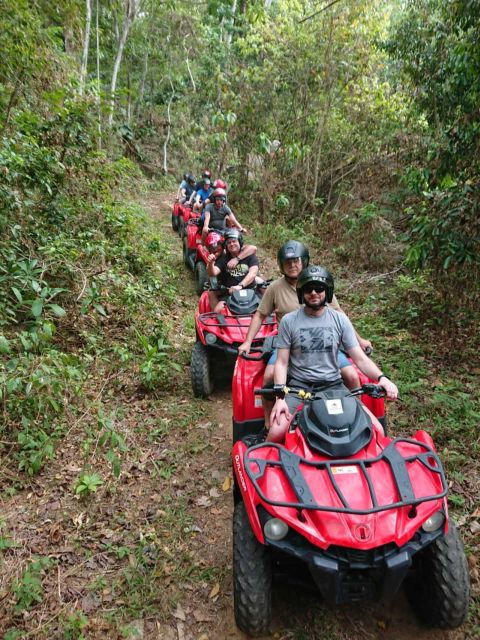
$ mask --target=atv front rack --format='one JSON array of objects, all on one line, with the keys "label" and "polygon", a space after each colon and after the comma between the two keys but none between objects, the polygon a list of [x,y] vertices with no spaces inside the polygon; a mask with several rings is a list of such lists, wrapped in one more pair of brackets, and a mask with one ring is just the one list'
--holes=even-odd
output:
[{"label": "atv front rack", "polygon": [[[252,314],[225,315],[220,313],[210,312],[199,314],[198,320],[206,327],[218,327],[218,326],[226,328],[235,327],[248,328],[249,325],[240,322],[241,319],[247,318],[251,320]],[[275,324],[277,323],[273,316],[269,316],[262,322],[262,326],[267,326]]]},{"label": "atv front rack", "polygon": [[[416,440],[404,438],[396,438],[377,457],[365,459],[349,459],[313,462],[295,454],[277,443],[261,443],[247,449],[244,455],[244,466],[249,477],[262,501],[273,506],[363,515],[409,506],[413,507],[423,502],[441,499],[447,494],[448,488],[441,461],[433,450],[426,444]],[[363,509],[354,509],[349,504],[335,479],[332,467],[355,466],[362,475],[368,488],[372,507]],[[272,500],[266,496],[259,486],[258,480],[263,477],[268,467],[280,468],[297,497],[298,502],[288,502]],[[317,503],[301,470],[301,465],[315,468],[326,472],[336,495],[343,506],[337,506]],[[379,504],[376,492],[368,469],[382,461],[386,461],[389,465],[393,481],[398,492],[399,500],[388,504]],[[407,465],[418,461],[431,472],[438,475],[443,489],[435,494],[416,497],[412,485]],[[397,448],[398,443],[408,443],[423,448],[422,452],[404,457]],[[278,459],[274,460],[256,457],[254,451],[261,448],[270,448],[278,450]],[[258,471],[252,469],[256,464]]]}]

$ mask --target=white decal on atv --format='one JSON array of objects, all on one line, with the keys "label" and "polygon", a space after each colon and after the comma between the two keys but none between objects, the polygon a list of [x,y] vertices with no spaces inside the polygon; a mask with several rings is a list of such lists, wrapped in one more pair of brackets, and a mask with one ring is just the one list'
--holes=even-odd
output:
[{"label": "white decal on atv", "polygon": [[244,492],[248,491],[247,490],[246,482],[245,481],[241,467],[240,461],[240,457],[237,453],[235,456],[235,462],[240,483]]},{"label": "white decal on atv", "polygon": [[240,293],[240,297],[246,297],[247,295],[247,290],[242,289],[241,291],[240,289],[239,295]]},{"label": "white decal on atv", "polygon": [[202,239],[200,238],[196,238],[196,242],[197,244],[201,244],[202,243]]},{"label": "white decal on atv", "polygon": [[262,407],[262,401],[261,397],[257,396],[255,396],[254,401],[254,407],[258,408]]},{"label": "white decal on atv", "polygon": [[343,412],[342,402],[341,399],[337,398],[338,399],[333,399],[325,400],[327,411],[329,415],[335,415],[342,414]]},{"label": "white decal on atv", "polygon": [[351,474],[358,473],[358,469],[356,465],[350,465],[348,466],[341,466],[331,467],[332,474],[334,475]]}]

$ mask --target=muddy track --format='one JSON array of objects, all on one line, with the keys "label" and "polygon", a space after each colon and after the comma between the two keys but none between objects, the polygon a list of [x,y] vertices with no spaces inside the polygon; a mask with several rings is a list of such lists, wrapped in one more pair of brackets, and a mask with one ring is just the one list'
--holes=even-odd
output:
[{"label": "muddy track", "polygon": [[[288,586],[279,586],[274,591],[272,635],[268,638],[306,640],[327,639],[387,638],[391,640],[408,640],[415,638],[426,640],[459,640],[467,637],[462,630],[447,632],[425,630],[417,624],[403,593],[399,593],[393,602],[367,605],[362,604],[331,608],[320,600],[317,593]],[[229,638],[247,638],[236,627],[233,615],[231,564],[231,532],[232,496],[230,490],[216,499],[214,509],[195,509],[195,521],[202,534],[192,542],[191,552],[194,557],[209,564],[222,579],[218,584],[218,593],[210,599],[207,609],[210,622],[201,635],[199,627],[188,623],[188,614],[173,637],[218,640]],[[208,413],[218,424],[218,431],[212,435],[214,447],[201,454],[194,465],[202,469],[203,477],[223,479],[231,474],[230,460],[231,428],[231,402],[229,388],[214,392],[204,404],[208,409]],[[150,209],[164,231],[170,233],[172,243],[176,244],[180,255],[181,249],[180,240],[170,227],[171,199],[165,194],[160,194],[159,201]],[[184,611],[196,611],[206,604],[198,600],[198,593],[191,593],[182,598]],[[274,276],[274,263],[269,256],[265,256],[268,267],[261,272],[267,276]],[[208,493],[208,488],[198,483],[196,503]],[[185,292],[189,302],[194,310],[198,299],[194,293],[192,284],[191,293]],[[259,253],[262,265],[262,250]]]}]

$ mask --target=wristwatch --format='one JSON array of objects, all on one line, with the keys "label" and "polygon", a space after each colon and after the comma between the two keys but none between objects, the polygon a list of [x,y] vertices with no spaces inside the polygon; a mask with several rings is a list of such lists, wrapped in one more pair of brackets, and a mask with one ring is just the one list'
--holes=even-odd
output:
[{"label": "wristwatch", "polygon": [[387,375],[382,372],[378,377],[377,380],[377,382],[380,382],[380,379],[383,377],[387,378],[387,380],[391,380],[390,379]]}]

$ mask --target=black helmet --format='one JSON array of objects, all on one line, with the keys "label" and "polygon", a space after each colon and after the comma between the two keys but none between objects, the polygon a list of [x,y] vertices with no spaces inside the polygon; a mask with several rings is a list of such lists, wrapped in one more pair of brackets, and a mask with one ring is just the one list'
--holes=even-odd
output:
[{"label": "black helmet", "polygon": [[190,183],[195,183],[196,181],[196,179],[194,175],[190,173],[188,174],[187,175],[186,180]]},{"label": "black helmet", "polygon": [[306,405],[299,416],[299,427],[310,447],[324,455],[341,458],[352,456],[362,449],[370,440],[372,436],[372,430],[371,421],[357,398],[350,396],[349,389],[326,389],[317,394],[317,399]]},{"label": "black helmet", "polygon": [[235,228],[228,228],[224,233],[224,238],[225,246],[229,239],[234,239],[238,240],[241,248],[243,245],[243,238],[242,234],[239,229]]},{"label": "black helmet", "polygon": [[283,263],[288,259],[301,258],[303,267],[304,270],[308,266],[310,257],[309,252],[306,246],[300,242],[292,240],[285,243],[279,250],[277,256],[280,271],[284,274],[283,267]]},{"label": "black helmet", "polygon": [[324,267],[312,265],[304,269],[300,274],[297,281],[296,287],[299,303],[303,304],[304,301],[303,296],[303,290],[308,284],[315,283],[319,283],[324,285],[326,292],[325,301],[329,303],[332,302],[334,290],[334,282],[333,277],[329,271]]}]

